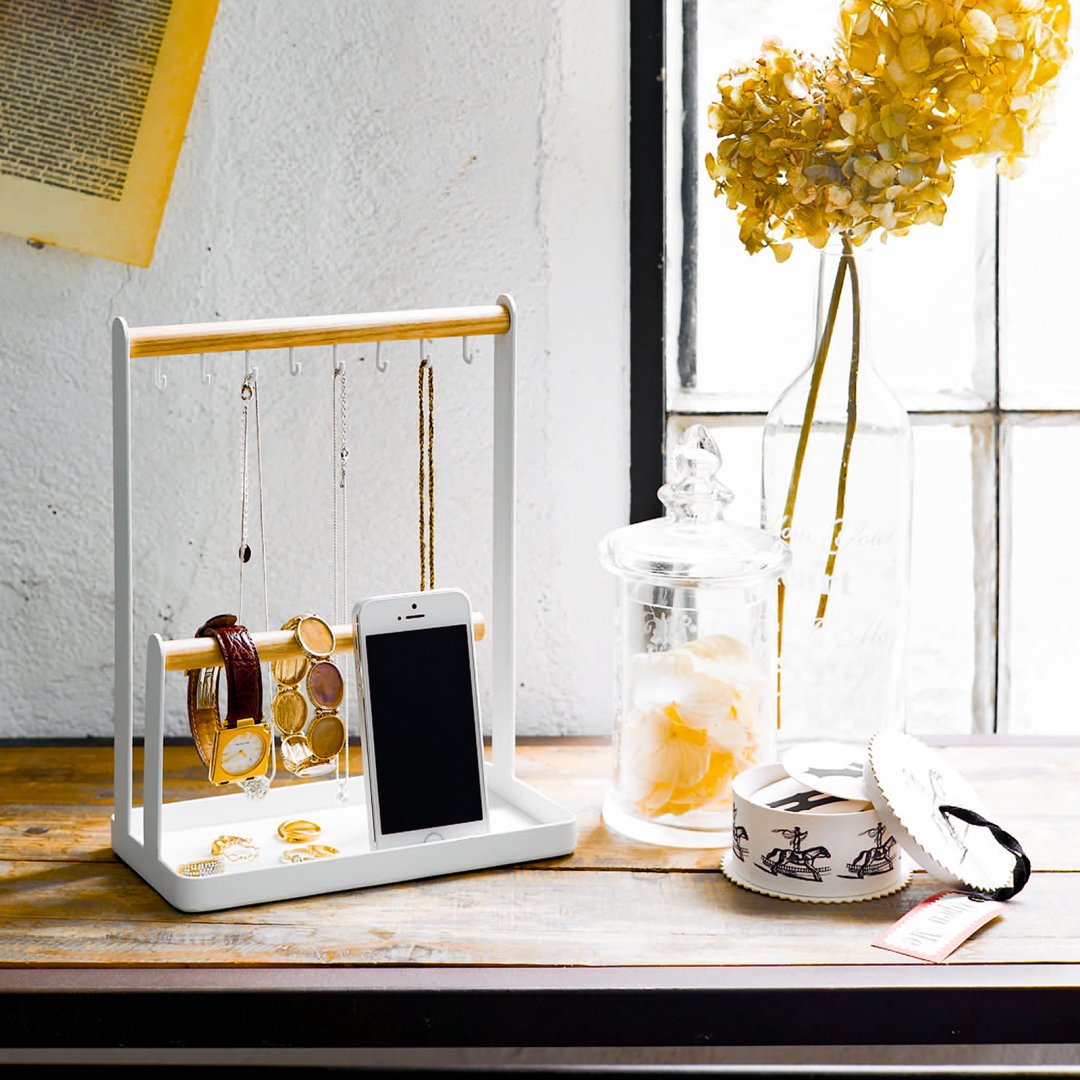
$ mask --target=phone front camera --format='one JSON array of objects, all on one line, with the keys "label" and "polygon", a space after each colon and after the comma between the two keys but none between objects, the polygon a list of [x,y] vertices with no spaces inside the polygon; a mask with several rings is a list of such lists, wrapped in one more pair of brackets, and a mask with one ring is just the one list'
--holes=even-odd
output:
[{"label": "phone front camera", "polygon": [[411,606],[414,611],[417,607],[417,604],[415,603],[414,602]]}]

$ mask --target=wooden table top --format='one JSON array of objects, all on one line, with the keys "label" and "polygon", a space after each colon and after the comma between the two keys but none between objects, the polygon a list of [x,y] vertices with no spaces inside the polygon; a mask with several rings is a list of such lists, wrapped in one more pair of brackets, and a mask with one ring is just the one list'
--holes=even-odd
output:
[{"label": "wooden table top", "polygon": [[[941,885],[920,871],[908,889],[880,900],[844,905],[802,905],[739,890],[717,871],[718,852],[659,848],[625,840],[604,827],[598,811],[610,773],[611,747],[570,741],[519,747],[518,775],[579,814],[579,845],[572,856],[525,865],[211,913],[183,914],[172,908],[111,852],[112,748],[0,746],[0,993],[10,1032],[30,1045],[233,1045],[185,1028],[180,1011],[160,1008],[161,999],[280,1000],[308,1021],[264,1031],[272,1045],[428,1045],[646,1045],[776,1042],[779,1009],[786,1043],[1080,1041],[1080,745],[979,743],[944,749],[978,789],[999,821],[1023,842],[1035,869],[1027,889],[944,965],[926,965],[870,946],[877,934]],[[212,795],[191,748],[169,746],[164,757],[169,798]],[[901,1034],[882,1029],[882,1010],[900,1007],[911,1017]],[[117,1006],[102,1012],[100,993]]]}]

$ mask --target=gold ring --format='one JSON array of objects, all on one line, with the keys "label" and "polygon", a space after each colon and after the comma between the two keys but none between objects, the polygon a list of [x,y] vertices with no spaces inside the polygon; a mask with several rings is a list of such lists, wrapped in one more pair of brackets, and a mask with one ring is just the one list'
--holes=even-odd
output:
[{"label": "gold ring", "polygon": [[301,843],[311,840],[321,832],[321,827],[316,823],[302,819],[282,822],[277,829],[277,836],[287,843]]},{"label": "gold ring", "polygon": [[327,845],[316,845],[312,844],[282,852],[281,861],[287,863],[302,863],[339,854],[337,849]]},{"label": "gold ring", "polygon": [[216,876],[224,873],[225,867],[224,859],[220,857],[214,857],[181,864],[176,870],[180,875],[195,878]]},{"label": "gold ring", "polygon": [[281,861],[285,863],[301,863],[314,860],[316,857],[307,846],[289,850],[282,852]]}]

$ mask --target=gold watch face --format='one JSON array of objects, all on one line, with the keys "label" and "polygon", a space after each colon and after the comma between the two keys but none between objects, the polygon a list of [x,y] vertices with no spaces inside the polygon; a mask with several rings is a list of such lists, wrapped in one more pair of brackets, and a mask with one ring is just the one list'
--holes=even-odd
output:
[{"label": "gold watch face", "polygon": [[306,724],[308,715],[308,706],[302,694],[294,688],[284,687],[278,691],[271,704],[271,713],[275,726],[282,735],[292,735],[301,732]]},{"label": "gold watch face", "polygon": [[247,774],[258,766],[265,753],[265,742],[256,731],[247,730],[231,733],[223,738],[219,759],[221,769],[230,776],[239,776]]},{"label": "gold watch face", "polygon": [[270,745],[268,730],[263,724],[249,724],[233,729],[219,729],[215,738],[211,780],[216,783],[225,783],[264,773]]}]

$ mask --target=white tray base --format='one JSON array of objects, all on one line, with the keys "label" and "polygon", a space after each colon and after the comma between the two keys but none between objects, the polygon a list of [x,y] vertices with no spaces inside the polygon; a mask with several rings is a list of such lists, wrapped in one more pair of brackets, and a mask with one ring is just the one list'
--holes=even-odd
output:
[{"label": "white tray base", "polygon": [[[263,800],[251,801],[242,793],[164,804],[160,861],[153,859],[143,841],[143,809],[132,809],[132,835],[122,835],[113,821],[113,847],[123,860],[176,908],[186,911],[207,911],[560,856],[571,853],[576,843],[576,817],[519,780],[496,782],[491,766],[487,766],[490,831],[486,834],[386,850],[372,850],[368,837],[366,799],[362,775],[348,781],[348,802],[338,803],[335,779],[274,789]],[[176,872],[180,864],[210,857],[213,839],[230,834],[252,839],[261,850],[256,860],[227,864],[223,875],[191,879]],[[277,825],[292,817],[316,821],[323,831],[312,841],[337,848],[340,855],[298,864],[281,863],[281,854],[291,848],[277,837]]]}]

